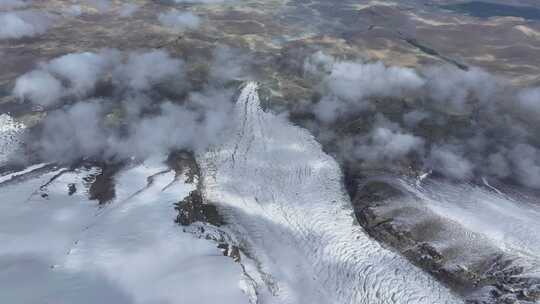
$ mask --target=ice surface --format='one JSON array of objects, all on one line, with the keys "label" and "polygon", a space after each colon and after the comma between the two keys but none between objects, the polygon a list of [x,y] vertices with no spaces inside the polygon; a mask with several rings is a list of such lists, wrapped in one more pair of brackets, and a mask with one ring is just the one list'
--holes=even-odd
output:
[{"label": "ice surface", "polygon": [[540,205],[532,199],[528,201],[527,196],[518,196],[505,193],[495,188],[485,181],[486,187],[468,184],[452,184],[430,180],[420,186],[405,182],[401,183],[408,191],[415,195],[424,206],[442,218],[448,219],[458,224],[462,227],[490,241],[510,256],[521,258],[522,266],[529,266],[529,269],[525,269],[526,275],[535,273],[540,276],[540,234]]},{"label": "ice surface", "polygon": [[259,284],[259,303],[370,303],[460,303],[461,301],[429,276],[400,256],[384,248],[368,237],[361,227],[354,224],[349,199],[342,188],[340,168],[336,162],[322,151],[321,146],[307,131],[292,125],[283,118],[263,111],[260,106],[256,83],[248,83],[242,90],[235,108],[235,125],[225,143],[198,157],[204,177],[204,194],[206,199],[217,204],[243,248],[254,261],[257,269],[246,270],[254,272],[253,277],[261,277]]},{"label": "ice surface", "polygon": [[25,129],[25,125],[13,119],[10,115],[6,114],[0,114],[0,166],[7,162],[14,152],[20,149],[21,141],[21,136]]},{"label": "ice surface", "polygon": [[[175,173],[166,168],[159,157],[123,171],[116,177],[116,199],[101,209],[96,202],[87,200],[88,185],[84,178],[96,174],[98,168],[70,170],[62,169],[0,185],[0,303],[116,303],[247,303],[247,297],[238,286],[243,279],[242,268],[230,258],[224,257],[213,242],[196,238],[185,232],[174,223],[176,213],[172,205],[186,196],[196,186],[185,183],[184,179],[175,180]],[[70,183],[78,190],[70,196],[68,192]],[[54,176],[59,174],[58,178],[43,187]],[[18,179],[21,173],[13,175]],[[153,181],[148,184],[150,175]]]},{"label": "ice surface", "polygon": [[11,173],[0,176],[0,183],[3,183],[10,180],[24,175],[40,169],[45,167],[48,165],[45,163],[40,163],[42,164],[38,164],[30,166],[25,169],[24,170]]}]

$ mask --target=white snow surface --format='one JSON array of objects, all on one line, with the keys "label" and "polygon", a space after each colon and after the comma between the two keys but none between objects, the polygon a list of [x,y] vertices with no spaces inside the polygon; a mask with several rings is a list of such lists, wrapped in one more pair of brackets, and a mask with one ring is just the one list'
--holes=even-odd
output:
[{"label": "white snow surface", "polygon": [[241,246],[255,262],[255,269],[245,267],[252,278],[258,278],[258,303],[318,303],[325,304],[367,303],[371,304],[386,303],[463,303],[456,296],[425,273],[394,252],[386,249],[370,238],[360,226],[354,224],[349,199],[342,187],[340,169],[335,160],[323,152],[319,143],[305,130],[292,125],[284,118],[261,110],[256,83],[247,83],[243,89],[236,104],[234,119],[236,123],[224,143],[197,157],[203,174],[205,199],[216,204],[229,223],[228,227],[239,241]]},{"label": "white snow surface", "polygon": [[525,195],[507,194],[492,186],[484,180],[486,187],[468,184],[453,184],[431,180],[421,185],[416,185],[402,181],[401,185],[408,191],[416,196],[419,200],[416,204],[421,204],[442,218],[448,219],[460,226],[486,239],[509,255],[520,259],[520,266],[524,267],[525,274],[530,275],[540,276],[540,219],[540,206],[535,198]]},{"label": "white snow surface", "polygon": [[0,184],[10,180],[24,175],[40,169],[45,167],[49,164],[45,163],[39,163],[41,164],[32,165],[21,171],[18,171],[7,174],[0,176]]},{"label": "white snow surface", "polygon": [[[185,183],[185,178],[175,179],[175,173],[167,168],[158,158],[124,170],[116,178],[116,199],[100,209],[96,201],[87,200],[89,183],[84,180],[100,172],[98,168],[68,170],[59,168],[51,172],[45,172],[28,170],[0,183],[0,278],[0,303],[52,303],[56,304],[69,303],[113,303],[117,304],[130,303],[182,303],[248,303],[248,298],[239,287],[243,279],[241,266],[221,253],[214,242],[198,239],[183,231],[174,221],[176,214],[172,204],[178,202],[194,189],[195,185]],[[68,186],[72,182],[78,190],[72,195],[68,195]],[[52,177],[61,173],[59,177],[43,187]]]},{"label": "white snow surface", "polygon": [[25,125],[13,119],[10,115],[6,114],[0,114],[0,166],[6,163],[10,158],[16,152],[20,149],[22,141],[21,138],[22,134],[26,128]]}]

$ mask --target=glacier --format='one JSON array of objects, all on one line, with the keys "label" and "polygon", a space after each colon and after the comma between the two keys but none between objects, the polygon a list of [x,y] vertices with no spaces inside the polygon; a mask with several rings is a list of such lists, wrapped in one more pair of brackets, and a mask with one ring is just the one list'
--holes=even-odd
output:
[{"label": "glacier", "polygon": [[324,153],[321,146],[309,132],[290,123],[283,117],[262,110],[259,99],[257,82],[248,82],[243,88],[234,109],[233,126],[222,143],[197,156],[202,172],[204,198],[218,207],[228,223],[228,228],[238,241],[239,245],[253,262],[254,267],[245,267],[248,274],[256,283],[258,291],[257,303],[370,303],[463,303],[460,299],[439,283],[396,253],[383,247],[368,236],[360,226],[354,223],[350,201],[342,185],[342,176],[339,165],[332,157]]},{"label": "glacier", "polygon": [[[239,303],[262,304],[340,303],[398,304],[405,303],[464,303],[460,297],[402,256],[373,240],[355,220],[349,197],[344,189],[342,173],[338,164],[306,129],[293,125],[286,117],[262,110],[255,81],[243,85],[235,105],[229,129],[223,130],[222,142],[196,154],[201,173],[200,180],[189,182],[187,176],[179,176],[165,163],[166,155],[155,155],[143,162],[133,161],[114,176],[116,196],[111,203],[101,206],[88,198],[91,179],[101,172],[99,167],[84,166],[75,169],[46,164],[37,164],[20,171],[0,176],[1,201],[0,208],[0,269],[0,302],[4,303],[73,303],[113,302],[118,303]],[[449,204],[452,198],[462,199],[447,187],[438,188],[423,181],[422,186],[410,184],[425,203],[436,213],[472,230],[485,228],[471,226],[472,219],[482,205],[472,210],[463,205]],[[176,213],[173,205],[198,187],[206,202],[215,205],[226,222],[225,226],[212,228],[204,222],[182,230],[174,221]],[[210,237],[196,232],[202,226],[208,233],[218,233],[241,250],[241,258],[236,261],[224,256]],[[513,252],[518,248],[536,252],[536,242],[520,243],[530,231],[505,238]],[[533,227],[535,215],[520,213],[519,219],[528,218]],[[23,129],[7,127],[8,141],[13,142],[12,130]],[[485,201],[493,201],[493,196],[486,196]],[[491,216],[486,212],[485,222]]]}]

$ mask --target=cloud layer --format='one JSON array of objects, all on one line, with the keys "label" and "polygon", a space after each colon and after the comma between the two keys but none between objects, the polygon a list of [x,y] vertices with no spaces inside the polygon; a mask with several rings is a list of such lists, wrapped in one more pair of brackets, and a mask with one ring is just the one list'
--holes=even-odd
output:
[{"label": "cloud layer", "polygon": [[0,9],[5,10],[6,10],[25,7],[29,5],[30,3],[30,1],[18,0],[3,0],[1,1],[0,2]]},{"label": "cloud layer", "polygon": [[16,12],[8,12],[0,13],[0,39],[16,39],[24,37],[31,37],[45,33],[50,25],[50,19],[45,15],[37,12],[29,11],[18,11]]},{"label": "cloud layer", "polygon": [[194,29],[198,28],[201,22],[200,18],[194,14],[190,12],[183,12],[173,9],[167,12],[159,14],[158,19],[160,23],[164,26],[177,31],[182,31]]},{"label": "cloud layer", "polygon": [[399,67],[387,67],[381,63],[366,63],[359,61],[341,61],[319,52],[306,60],[304,66],[305,76],[313,81],[320,97],[303,110],[313,114],[318,123],[306,125],[330,147],[335,147],[334,151],[343,162],[369,169],[400,170],[411,166],[423,172],[432,170],[451,179],[466,180],[482,177],[510,180],[529,187],[540,189],[540,153],[538,137],[540,129],[540,88],[517,90],[508,83],[482,70],[475,68],[465,71],[449,66],[434,66],[415,70]]},{"label": "cloud layer", "polygon": [[[466,181],[483,177],[514,182],[540,190],[540,153],[538,137],[540,130],[540,88],[516,89],[505,81],[476,68],[465,71],[446,66],[417,69],[388,67],[381,63],[367,63],[359,61],[341,61],[319,52],[307,59],[304,65],[305,76],[314,86],[317,96],[299,111],[308,112],[314,119],[304,124],[344,163],[366,169],[415,172],[432,171],[447,178]],[[230,48],[218,47],[213,52],[213,60],[205,70],[206,85],[191,87],[187,63],[161,50],[122,52],[115,50],[68,54],[40,64],[35,70],[23,75],[17,79],[13,92],[21,101],[28,101],[50,110],[43,124],[43,131],[31,148],[43,159],[54,161],[68,161],[84,157],[144,157],[153,153],[173,149],[201,150],[217,141],[226,127],[234,90],[224,88],[229,81],[245,79],[253,60]]]},{"label": "cloud layer", "polygon": [[[111,158],[122,159],[132,157],[144,158],[154,153],[165,152],[176,149],[200,150],[217,141],[228,123],[234,89],[227,89],[220,85],[221,81],[212,81],[214,85],[205,85],[201,90],[193,91],[186,79],[186,63],[161,50],[137,51],[124,53],[117,50],[101,50],[103,51],[68,54],[39,65],[37,69],[23,75],[17,79],[13,94],[22,101],[31,102],[49,109],[48,114],[40,126],[40,130],[27,140],[30,150],[42,160],[60,162],[68,162],[82,158]],[[210,70],[214,71],[212,77],[219,79],[227,79],[231,76],[238,76],[240,72],[218,75],[222,64],[232,50],[217,48],[214,60],[210,65]]]}]

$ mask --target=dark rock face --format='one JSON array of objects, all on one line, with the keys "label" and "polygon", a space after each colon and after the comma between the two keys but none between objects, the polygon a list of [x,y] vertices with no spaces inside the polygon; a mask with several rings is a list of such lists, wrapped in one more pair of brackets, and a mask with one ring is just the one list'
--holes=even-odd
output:
[{"label": "dark rock face", "polygon": [[402,192],[389,184],[384,182],[374,181],[375,182],[370,182],[362,187],[361,191],[359,191],[354,199],[355,206],[362,203],[360,202],[366,202],[382,201],[387,199],[394,198],[401,196]]},{"label": "dark rock face", "polygon": [[170,153],[167,163],[169,167],[175,171],[177,177],[183,174],[187,177],[186,183],[196,183],[197,189],[190,192],[188,196],[175,204],[175,209],[178,213],[175,222],[184,227],[184,231],[192,234],[196,237],[217,242],[217,248],[226,256],[231,258],[236,262],[241,263],[242,251],[235,240],[230,238],[226,231],[220,228],[225,222],[215,205],[205,202],[200,190],[202,186],[200,179],[200,170],[193,154],[193,153],[185,151],[175,151]]},{"label": "dark rock face", "polygon": [[177,177],[184,173],[187,178],[185,182],[192,183],[197,183],[197,189],[190,192],[188,196],[175,204],[175,209],[178,213],[175,222],[184,227],[184,231],[191,233],[196,237],[217,242],[217,248],[222,252],[224,256],[231,258],[237,263],[241,262],[242,251],[236,242],[228,236],[226,232],[219,228],[225,224],[224,218],[220,215],[215,205],[205,202],[200,190],[202,186],[200,179],[200,171],[193,154],[185,151],[177,151],[171,153],[167,161],[169,167],[175,171]]},{"label": "dark rock face", "polygon": [[96,165],[101,168],[101,173],[95,176],[91,185],[89,189],[89,199],[98,201],[100,205],[102,205],[112,201],[115,197],[116,194],[115,189],[114,177],[120,170],[125,165],[122,163],[107,163],[103,162]]},{"label": "dark rock face", "polygon": [[[540,279],[527,277],[524,270],[514,258],[489,245],[479,248],[472,248],[469,243],[448,241],[450,234],[462,228],[453,223],[437,217],[426,210],[411,204],[404,203],[410,198],[397,187],[383,181],[371,181],[355,189],[352,201],[356,218],[368,234],[380,242],[397,250],[414,264],[423,269],[464,297],[467,303],[474,304],[509,303],[538,303],[540,299]],[[446,242],[446,246],[437,246]],[[477,257],[470,260],[470,256]]]},{"label": "dark rock face", "polygon": [[68,186],[68,195],[70,196],[76,193],[77,189],[75,184],[71,183]]},{"label": "dark rock face", "polygon": [[198,179],[200,175],[200,171],[192,153],[187,151],[174,151],[169,154],[167,161],[166,161],[169,167],[174,170],[177,177],[184,173],[187,177],[186,183],[194,183]]},{"label": "dark rock face", "polygon": [[219,214],[215,206],[208,204],[204,203],[200,193],[198,190],[194,190],[185,198],[181,201],[175,205],[175,209],[178,211],[178,215],[176,219],[177,223],[183,226],[187,226],[192,224],[196,222],[202,222],[211,224],[218,227],[224,224],[224,222],[222,218]]},{"label": "dark rock face", "polygon": [[222,250],[224,256],[226,256],[230,257],[236,262],[240,262],[241,256],[239,247],[234,245],[230,245],[227,243],[221,243],[217,245],[219,249]]}]

